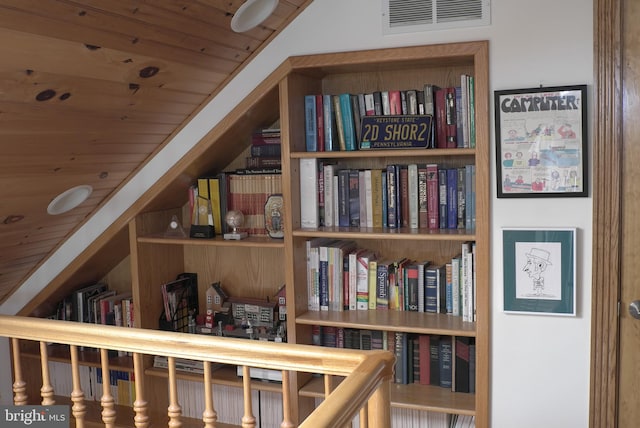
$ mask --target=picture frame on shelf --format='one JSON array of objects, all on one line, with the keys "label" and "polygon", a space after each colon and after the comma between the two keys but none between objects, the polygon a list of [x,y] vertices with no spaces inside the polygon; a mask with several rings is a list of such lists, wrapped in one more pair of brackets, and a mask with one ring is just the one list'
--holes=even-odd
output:
[{"label": "picture frame on shelf", "polygon": [[503,265],[504,313],[527,313],[531,314],[576,316],[576,228],[503,228]]},{"label": "picture frame on shelf", "polygon": [[573,85],[510,90],[494,91],[497,185],[497,198],[574,197],[588,197],[587,181],[587,85]]}]

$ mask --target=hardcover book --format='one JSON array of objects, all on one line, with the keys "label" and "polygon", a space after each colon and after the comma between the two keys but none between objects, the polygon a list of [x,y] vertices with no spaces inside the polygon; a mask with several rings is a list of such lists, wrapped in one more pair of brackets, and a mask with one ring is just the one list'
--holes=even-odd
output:
[{"label": "hardcover book", "polygon": [[439,170],[437,164],[426,164],[426,183],[427,211],[428,229],[437,229],[441,227],[440,218],[440,210],[439,206],[441,202],[439,192],[440,188],[439,181]]},{"label": "hardcover book", "polygon": [[305,139],[307,152],[314,152],[318,151],[317,119],[316,108],[316,95],[305,95]]}]

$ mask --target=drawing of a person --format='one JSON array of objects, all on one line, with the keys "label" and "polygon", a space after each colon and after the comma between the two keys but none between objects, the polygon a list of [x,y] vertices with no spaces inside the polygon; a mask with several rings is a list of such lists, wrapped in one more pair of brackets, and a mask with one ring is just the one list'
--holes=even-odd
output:
[{"label": "drawing of a person", "polygon": [[523,154],[521,151],[517,151],[519,152],[516,152],[515,158],[513,162],[513,166],[519,168],[525,167],[526,166],[525,161],[523,158]]},{"label": "drawing of a person", "polygon": [[536,151],[532,151],[534,152],[531,152],[531,156],[529,160],[528,161],[528,165],[532,167],[533,167],[537,166],[540,162],[540,159],[538,158],[538,154]]},{"label": "drawing of a person", "polygon": [[550,253],[544,249],[536,248],[531,248],[530,252],[526,254],[527,261],[522,270],[527,273],[534,283],[532,285],[534,294],[538,296],[542,295],[544,291],[544,278],[543,274],[548,266],[552,264],[550,260]]},{"label": "drawing of a person", "polygon": [[564,124],[559,128],[557,132],[558,132],[562,139],[572,139],[576,138],[576,134],[575,133],[572,129],[570,124]]},{"label": "drawing of a person", "polygon": [[510,152],[506,152],[504,155],[503,166],[508,167],[512,167],[513,165],[512,153]]}]

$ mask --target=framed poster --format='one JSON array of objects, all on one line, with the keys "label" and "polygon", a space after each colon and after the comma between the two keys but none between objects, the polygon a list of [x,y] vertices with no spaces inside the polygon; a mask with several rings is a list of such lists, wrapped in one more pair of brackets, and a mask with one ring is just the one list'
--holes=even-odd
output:
[{"label": "framed poster", "polygon": [[494,91],[496,150],[497,186],[498,198],[521,197],[574,197],[587,196],[587,85],[582,85],[569,86],[547,87],[513,90]]},{"label": "framed poster", "polygon": [[503,228],[504,298],[504,311],[515,313],[536,313],[540,314],[576,316],[576,305],[576,228],[535,229]]}]

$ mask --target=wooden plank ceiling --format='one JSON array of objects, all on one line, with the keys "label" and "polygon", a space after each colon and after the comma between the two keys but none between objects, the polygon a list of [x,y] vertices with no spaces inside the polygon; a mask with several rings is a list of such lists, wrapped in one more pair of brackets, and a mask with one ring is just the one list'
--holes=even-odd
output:
[{"label": "wooden plank ceiling", "polygon": [[[203,105],[311,1],[305,0],[280,0],[274,14],[258,27],[240,35],[230,30],[231,19],[244,0],[0,0],[0,304],[19,287],[32,271],[99,207]],[[47,205],[61,192],[81,184],[91,185],[94,190],[88,200],[66,214],[47,215]]]}]

